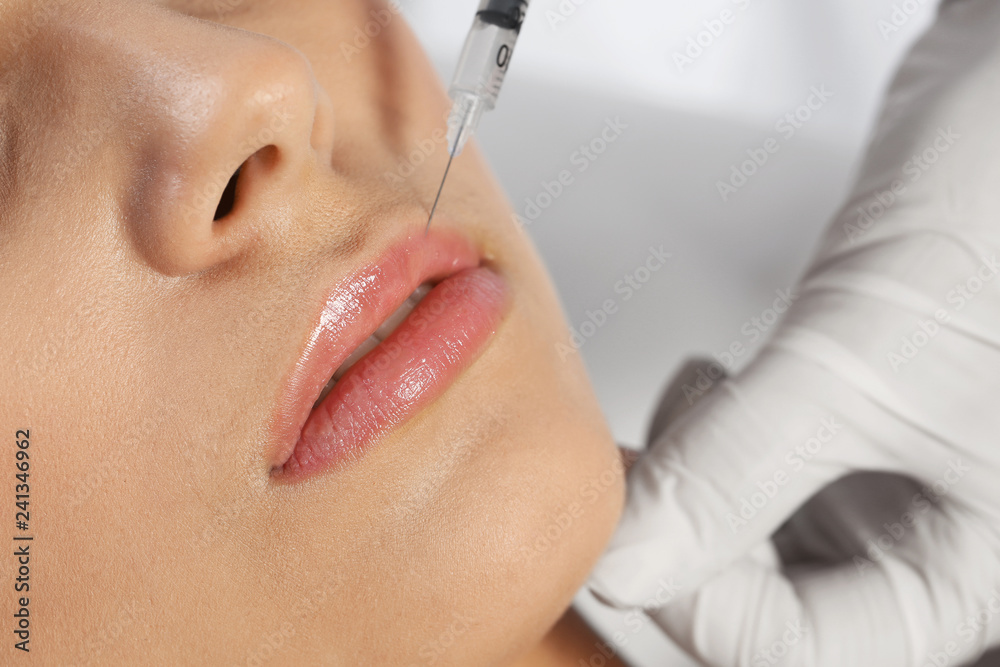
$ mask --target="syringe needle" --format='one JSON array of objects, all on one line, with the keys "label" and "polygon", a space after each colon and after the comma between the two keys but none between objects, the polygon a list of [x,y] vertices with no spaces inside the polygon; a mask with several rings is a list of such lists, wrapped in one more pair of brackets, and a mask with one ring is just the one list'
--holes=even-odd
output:
[{"label": "syringe needle", "polygon": [[462,145],[461,142],[462,135],[465,129],[465,125],[468,120],[469,115],[469,111],[467,110],[463,119],[462,123],[457,132],[454,147],[450,152],[449,159],[440,185],[425,228],[425,236],[428,234],[430,225],[437,207],[439,201],[453,160]]},{"label": "syringe needle", "polygon": [[428,234],[430,225],[432,220],[442,193],[444,185],[454,157],[454,153],[451,153],[447,164],[445,172],[431,210],[430,215],[425,230],[425,236]]}]

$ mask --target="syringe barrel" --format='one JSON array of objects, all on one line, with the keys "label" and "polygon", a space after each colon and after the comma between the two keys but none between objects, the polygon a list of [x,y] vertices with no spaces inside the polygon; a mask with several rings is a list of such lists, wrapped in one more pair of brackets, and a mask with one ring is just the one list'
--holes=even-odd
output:
[{"label": "syringe barrel", "polygon": [[456,71],[449,90],[452,98],[458,101],[461,96],[471,94],[481,99],[487,111],[494,108],[528,5],[528,0],[481,0],[471,29],[464,45]]}]

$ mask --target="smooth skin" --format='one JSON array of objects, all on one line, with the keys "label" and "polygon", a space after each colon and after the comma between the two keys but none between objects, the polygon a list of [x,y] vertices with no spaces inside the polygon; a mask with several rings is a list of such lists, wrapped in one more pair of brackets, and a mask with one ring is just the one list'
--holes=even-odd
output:
[{"label": "smooth skin", "polygon": [[[30,429],[31,653],[16,653],[19,664],[458,665],[557,664],[593,653],[593,636],[570,615],[548,636],[609,539],[623,503],[622,464],[578,358],[559,359],[555,346],[569,337],[550,281],[475,146],[456,160],[434,224],[466,233],[510,286],[510,312],[481,356],[439,400],[384,438],[362,460],[298,484],[278,484],[271,474],[269,422],[285,379],[303,350],[326,289],[382,252],[405,226],[422,229],[447,156],[442,144],[402,182],[391,179],[418,144],[442,128],[449,103],[442,86],[403,19],[381,2],[311,0],[170,2],[131,0],[14,0],[0,4],[0,454],[4,504],[13,515],[15,430]],[[10,612],[17,607],[13,558],[0,558],[3,586],[2,663],[14,659]],[[374,13],[391,18],[358,53],[344,54]],[[242,163],[234,208],[214,221],[222,188]]]}]

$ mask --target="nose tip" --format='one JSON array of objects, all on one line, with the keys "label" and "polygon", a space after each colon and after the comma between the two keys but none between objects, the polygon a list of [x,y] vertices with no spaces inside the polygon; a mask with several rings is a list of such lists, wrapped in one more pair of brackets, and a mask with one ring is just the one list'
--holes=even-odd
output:
[{"label": "nose tip", "polygon": [[153,186],[141,188],[139,196],[144,200],[135,203],[135,235],[142,254],[157,271],[174,276],[203,272],[281,236],[287,215],[274,215],[314,169],[330,168],[334,127],[331,99],[314,78],[310,63],[300,52],[270,38],[261,38],[227,56],[209,75],[189,73],[186,80],[174,82],[188,107],[195,101],[205,106],[200,116],[188,114],[182,119],[169,108],[158,111],[171,118],[165,132],[159,132],[154,149],[155,169],[159,171]]}]

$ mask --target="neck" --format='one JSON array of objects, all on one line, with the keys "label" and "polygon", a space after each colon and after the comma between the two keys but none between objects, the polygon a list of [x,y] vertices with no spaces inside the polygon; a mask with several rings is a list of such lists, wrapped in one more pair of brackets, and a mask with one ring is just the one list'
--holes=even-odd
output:
[{"label": "neck", "polygon": [[[515,663],[512,667],[578,667],[599,664],[609,667],[628,667],[613,654],[614,647],[597,636],[586,623],[574,610],[570,608],[538,646]],[[599,655],[601,660],[591,661]]]}]

